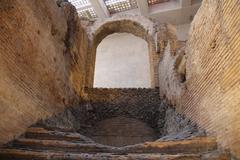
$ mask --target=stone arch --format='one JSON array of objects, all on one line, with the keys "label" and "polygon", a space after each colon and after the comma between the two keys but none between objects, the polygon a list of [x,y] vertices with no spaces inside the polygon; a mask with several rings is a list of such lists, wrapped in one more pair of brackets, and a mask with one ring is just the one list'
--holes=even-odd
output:
[{"label": "stone arch", "polygon": [[116,33],[129,33],[134,35],[143,39],[148,43],[149,57],[150,67],[151,87],[158,87],[158,64],[160,56],[159,55],[156,51],[156,43],[155,39],[156,31],[154,27],[154,23],[148,19],[144,17],[140,16],[131,16],[127,16],[113,17],[104,21],[100,22],[96,22],[90,27],[88,32],[89,36],[89,42],[87,70],[86,77],[85,86],[89,88],[93,88],[94,75],[96,56],[96,51],[97,47],[104,38],[111,34]]}]

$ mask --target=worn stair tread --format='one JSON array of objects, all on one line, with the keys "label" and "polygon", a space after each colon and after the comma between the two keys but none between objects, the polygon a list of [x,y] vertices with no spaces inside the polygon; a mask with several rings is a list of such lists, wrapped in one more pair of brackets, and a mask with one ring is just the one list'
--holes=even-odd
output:
[{"label": "worn stair tread", "polygon": [[66,132],[74,132],[76,131],[72,128],[65,127],[61,126],[58,127],[54,126],[50,126],[40,125],[36,125],[29,128],[43,128],[47,130],[57,131]]},{"label": "worn stair tread", "polygon": [[170,154],[173,153],[196,153],[212,151],[217,149],[217,145],[216,138],[212,137],[194,137],[190,139],[180,140],[161,141],[147,142],[139,144],[127,146],[123,148],[129,152],[130,152],[134,151],[136,153],[140,153],[146,148],[148,148],[148,152],[156,153],[157,152],[161,152]]},{"label": "worn stair tread", "polygon": [[115,147],[92,143],[92,144],[75,143],[67,141],[53,140],[44,140],[30,139],[22,138],[15,141],[12,146],[17,147],[39,149],[51,150],[62,151],[66,150],[70,151],[86,153],[95,153],[99,152],[114,153],[164,153],[168,154],[183,153],[198,153],[212,151],[217,149],[217,144],[215,138],[207,137],[196,137],[196,138],[184,140],[168,141],[161,141],[147,142],[139,144],[126,146],[122,147]]},{"label": "worn stair tread", "polygon": [[28,160],[26,159],[45,160],[97,160],[135,160],[133,159],[140,160],[160,160],[158,159],[165,160],[229,160],[229,156],[227,152],[215,152],[200,154],[178,154],[174,155],[158,154],[121,154],[101,153],[93,154],[81,153],[77,153],[55,152],[37,151],[33,151],[18,149],[0,149],[0,156],[1,160],[12,160],[16,159],[21,160],[21,159]]},{"label": "worn stair tread", "polygon": [[49,130],[44,128],[38,127],[30,127],[32,128],[28,128],[26,134],[25,132],[25,137],[27,138],[31,138],[45,140],[57,140],[74,141],[81,141],[89,143],[93,143],[95,141],[93,141],[89,138],[78,133],[70,132],[66,132],[53,130]]},{"label": "worn stair tread", "polygon": [[66,151],[64,150],[75,152],[89,153],[90,152],[109,152],[116,151],[117,148],[94,143],[79,143],[66,141],[60,140],[45,140],[31,139],[21,138],[19,139],[18,139],[13,142],[11,147],[14,148],[22,148],[41,149],[49,150],[62,151]]}]

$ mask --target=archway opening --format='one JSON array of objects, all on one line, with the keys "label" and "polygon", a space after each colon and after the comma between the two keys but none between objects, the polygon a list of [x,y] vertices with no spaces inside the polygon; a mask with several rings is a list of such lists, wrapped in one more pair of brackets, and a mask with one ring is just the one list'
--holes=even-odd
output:
[{"label": "archway opening", "polygon": [[98,46],[97,49],[94,77],[94,83],[93,87],[116,88],[151,88],[151,79],[150,62],[148,44],[145,40],[128,33],[114,33],[104,38]]}]

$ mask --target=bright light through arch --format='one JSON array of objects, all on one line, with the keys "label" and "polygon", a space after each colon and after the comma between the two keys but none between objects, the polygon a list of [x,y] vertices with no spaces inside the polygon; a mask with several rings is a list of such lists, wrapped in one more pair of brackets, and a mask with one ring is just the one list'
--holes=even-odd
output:
[{"label": "bright light through arch", "polygon": [[140,38],[128,33],[116,33],[110,35],[103,39],[103,41],[99,44],[97,49],[95,69],[94,78],[94,87],[117,88],[150,88],[151,86],[150,66],[148,45],[146,41]]}]

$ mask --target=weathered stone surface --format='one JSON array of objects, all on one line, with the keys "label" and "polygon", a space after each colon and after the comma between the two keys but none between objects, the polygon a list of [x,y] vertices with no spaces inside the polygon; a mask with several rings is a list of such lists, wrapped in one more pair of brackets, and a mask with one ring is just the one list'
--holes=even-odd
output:
[{"label": "weathered stone surface", "polygon": [[222,146],[226,148],[230,148],[232,152],[240,159],[240,110],[239,106],[240,102],[240,65],[239,61],[240,57],[240,49],[239,45],[240,41],[240,34],[239,30],[240,26],[240,9],[239,0],[223,1],[225,0],[205,0],[195,17],[192,24],[186,48],[186,82],[182,83],[178,78],[174,67],[178,54],[174,57],[171,53],[169,46],[166,50],[160,63],[159,70],[160,91],[161,97],[168,99],[171,103],[176,105],[177,110],[180,111],[199,124],[209,132],[217,136],[218,139]]},{"label": "weathered stone surface", "polygon": [[[145,160],[156,159],[185,159],[208,160],[212,159],[221,160],[219,159],[226,160],[230,158],[228,152],[217,150],[217,146],[216,139],[211,137],[203,137],[188,139],[189,140],[162,141],[148,142],[135,145],[131,145],[124,147],[113,147],[97,144],[85,137],[77,133],[66,131],[67,132],[57,131],[62,129],[53,130],[49,130],[42,128],[29,128],[25,138],[21,138],[14,141],[7,146],[0,148],[0,158],[3,159],[49,159],[99,159],[97,160],[106,159],[117,159],[121,160],[132,159],[147,159]],[[28,133],[35,134],[36,138],[32,139],[28,137]]]},{"label": "weathered stone surface", "polygon": [[228,154],[226,153],[213,153],[200,155],[196,154],[179,154],[173,155],[151,154],[133,154],[119,155],[106,153],[90,154],[76,154],[72,153],[50,152],[46,153],[46,152],[33,151],[29,151],[13,149],[3,149],[5,150],[0,150],[2,156],[4,160],[12,160],[16,158],[18,160],[25,159],[23,160],[29,159],[33,160],[31,159],[39,160],[37,159],[46,160],[67,160],[65,159],[72,160],[124,160],[160,160],[158,159],[165,160],[228,160],[230,159]]},{"label": "weathered stone surface", "polygon": [[[148,19],[140,16],[117,16],[101,22],[87,22],[87,28],[80,27],[84,22],[80,22],[75,9],[71,4],[65,1],[20,1],[11,1],[2,0],[0,9],[1,15],[1,25],[0,31],[1,35],[1,50],[0,71],[1,75],[0,84],[0,91],[1,95],[0,100],[1,111],[0,134],[1,132],[0,143],[4,143],[23,132],[27,127],[40,119],[45,119],[46,117],[63,111],[64,107],[72,105],[79,100],[75,93],[85,98],[83,91],[85,82],[91,84],[92,80],[94,67],[90,67],[95,63],[94,52],[90,54],[89,50],[95,46],[106,36],[114,32],[127,32],[132,33],[146,40],[149,44],[149,51],[151,59],[152,68],[154,72],[152,75],[154,83],[158,82],[157,80],[157,67],[160,55],[156,53],[155,40],[156,33],[163,31],[167,33],[167,29],[165,25],[158,26]],[[95,116],[100,120],[108,114],[100,116],[101,109],[97,110],[97,114],[89,113],[92,107],[87,101],[86,107],[69,110],[61,113],[62,116],[57,116],[45,122],[54,126],[67,126],[71,128],[79,128],[87,123],[78,124],[86,112],[88,114],[87,118],[94,118],[90,116]],[[129,117],[136,117],[147,122],[152,127],[162,127],[164,123],[158,120],[158,124],[152,121],[164,109],[156,110],[158,106],[154,104],[155,110],[148,109],[142,105],[142,110],[135,113],[127,113],[127,108],[113,114],[116,116],[125,111]],[[148,98],[149,104],[157,103],[157,101],[150,102]],[[85,32],[84,29],[88,30],[88,36]],[[9,121],[11,125],[6,125]],[[137,98],[135,102],[137,106]],[[142,111],[146,108],[146,112]]]},{"label": "weathered stone surface", "polygon": [[[121,140],[113,139],[103,144],[110,144],[114,146],[118,146],[118,144],[133,144],[134,139],[128,141],[128,136],[133,135],[144,135],[145,131],[138,131],[142,133],[136,133],[137,130],[143,126],[130,127],[129,123],[133,125],[134,122],[140,122],[147,127],[145,130],[149,127],[153,129],[155,133],[151,136],[153,140],[157,139],[166,140],[172,140],[189,138],[199,136],[205,136],[204,130],[199,129],[197,125],[191,122],[190,120],[179,114],[171,107],[159,99],[159,93],[157,89],[112,89],[96,88],[92,89],[86,89],[89,100],[75,107],[66,108],[65,112],[41,122],[39,124],[47,127],[69,127],[94,139],[95,133],[103,132],[106,134],[101,134],[103,139],[107,140],[108,135],[112,135],[116,131],[121,131],[121,127],[117,121],[115,124],[114,119],[121,117],[123,119],[121,124],[124,129],[124,124],[126,134],[122,132]],[[110,132],[114,127],[119,127],[118,129],[114,129],[114,131]],[[132,122],[127,122],[128,118],[132,119]],[[137,139],[142,142],[143,137]],[[101,140],[95,139],[98,142],[104,142]],[[106,121],[106,125],[101,125]],[[135,132],[132,132],[133,128],[135,128]],[[127,133],[129,135],[124,137]],[[116,141],[116,144],[112,143]],[[110,121],[112,118],[113,122]]]},{"label": "weathered stone surface", "polygon": [[130,145],[141,143],[148,141],[153,141],[157,139],[159,135],[158,135],[154,129],[150,127],[145,123],[139,120],[133,118],[129,118],[121,116],[117,117],[106,119],[96,123],[91,129],[88,129],[88,136],[96,142],[102,144],[112,146],[118,146],[116,147]]},{"label": "weathered stone surface", "polygon": [[[240,125],[239,110],[240,88],[239,83],[240,79],[239,46],[240,6],[238,0],[227,1],[205,0],[193,22],[191,30],[191,35],[186,47],[186,53],[181,49],[182,45],[176,39],[174,28],[170,25],[157,25],[145,18],[137,16],[127,16],[114,17],[103,22],[87,22],[88,36],[81,26],[75,8],[65,1],[53,1],[45,0],[37,1],[17,0],[13,1],[5,0],[0,0],[0,91],[0,144],[4,143],[23,132],[30,125],[41,119],[63,111],[66,106],[73,106],[78,99],[75,93],[85,98],[83,91],[85,86],[92,87],[96,48],[99,42],[106,36],[115,32],[125,32],[132,33],[146,40],[149,44],[150,61],[152,65],[152,86],[158,86],[158,62],[161,58],[159,70],[160,94],[172,104],[177,106],[177,109],[205,128],[211,133],[215,134],[223,146],[231,149],[232,153],[240,158]],[[124,101],[118,104],[118,98],[114,99],[114,94],[108,92],[106,97],[96,97],[95,101],[85,103],[83,107],[77,107],[63,113],[64,120],[57,117],[51,121],[55,126],[68,125],[72,128],[82,129],[82,125],[92,125],[97,121],[114,116],[125,115],[139,119],[145,122],[155,129],[164,128],[166,121],[162,120],[160,115],[165,116],[165,111],[155,105],[148,107],[149,104],[158,103],[158,100],[140,96],[141,100],[132,98],[133,102],[127,96],[138,96],[130,93],[126,94],[122,100],[128,100],[129,104],[140,104],[139,108],[113,107],[109,100],[116,100],[115,103],[121,106]],[[157,54],[157,44],[161,46],[160,51],[165,54]],[[165,131],[170,133],[174,131],[166,125]],[[140,105],[143,100],[148,106]],[[170,124],[176,123],[173,120]],[[104,104],[108,105],[98,107]]]},{"label": "weathered stone surface", "polygon": [[162,129],[162,138],[161,136],[160,140],[168,140],[185,139],[193,137],[206,136],[205,130],[204,130],[200,128],[189,119],[182,115],[176,112],[174,108],[170,107],[169,106],[166,110],[165,117],[164,126]]},{"label": "weathered stone surface", "polygon": [[158,132],[158,128],[164,127],[162,122],[161,126],[156,123],[161,118],[164,122],[165,106],[158,107],[161,102],[159,98],[159,93],[157,89],[143,89],[139,88],[131,89],[116,89],[94,88],[92,89],[87,89],[86,92],[88,96],[90,103],[91,108],[92,106],[91,116],[93,117],[88,117],[88,120],[86,120],[86,124],[90,124],[92,125],[96,122],[106,119],[121,116],[138,119],[144,122],[153,128]]},{"label": "weathered stone surface", "polygon": [[[34,128],[29,128],[27,133],[25,134],[25,138],[23,137],[16,140],[1,148],[0,149],[0,158],[8,160],[9,159],[65,159],[95,159],[99,160],[106,159],[117,159],[121,160],[132,159],[147,159],[145,160],[154,159],[185,159],[208,160],[212,159],[221,160],[228,160],[230,157],[228,152],[217,149],[217,145],[215,137],[200,137],[184,140],[158,141],[142,143],[123,147],[114,147],[98,144],[90,140],[86,137],[77,133],[71,131],[67,129],[60,128],[56,128],[52,130],[38,127]],[[37,137],[32,137],[35,135]]]},{"label": "weathered stone surface", "polygon": [[79,106],[71,107],[66,110],[62,113],[40,122],[38,123],[45,126],[56,127],[69,127],[81,131],[86,132],[87,129],[92,127],[98,122],[111,118],[122,116],[130,118],[134,118],[146,123],[157,131],[164,126],[164,118],[166,106],[163,104],[160,108],[159,105],[161,102],[159,98],[159,91],[156,89],[113,89],[95,88],[93,89],[86,89],[85,92],[88,96],[88,100],[79,104]]},{"label": "weathered stone surface", "polygon": [[69,62],[66,57],[65,51],[67,47],[64,42],[68,31],[67,23],[63,13],[59,7],[55,3],[55,1],[43,0],[39,1],[19,0],[10,1],[6,0],[1,0],[0,5],[0,78],[0,144],[4,143],[23,132],[27,127],[41,118],[46,118],[54,113],[58,113],[63,110],[65,106],[73,105],[74,101],[78,101],[71,84]]},{"label": "weathered stone surface", "polygon": [[78,142],[85,143],[91,143],[94,142],[90,139],[84,136],[79,134],[80,133],[75,133],[72,131],[73,132],[67,131],[63,131],[51,130],[39,127],[30,127],[32,128],[28,128],[25,134],[25,137],[31,139],[31,138],[43,140],[62,140]]},{"label": "weathered stone surface", "polygon": [[75,7],[70,3],[66,2],[61,2],[62,1],[58,2],[58,4],[62,9],[66,18],[67,22],[67,33],[66,33],[64,42],[66,47],[65,54],[66,54],[71,67],[70,68],[70,75],[69,77],[75,90],[78,94],[79,95],[83,97],[84,95],[83,91],[85,84],[86,71],[87,61],[88,41],[88,37],[83,27],[82,26],[81,22]]},{"label": "weathered stone surface", "polygon": [[29,148],[37,150],[43,150],[64,151],[82,153],[113,153],[120,154],[137,153],[141,154],[142,153],[154,153],[171,154],[184,153],[188,154],[201,153],[212,151],[217,149],[217,144],[215,138],[207,137],[200,137],[186,140],[170,141],[160,141],[148,142],[132,145],[121,147],[113,147],[100,144],[91,143],[87,144],[80,142],[73,142],[69,141],[55,140],[45,140],[31,139],[21,138],[14,141],[11,145],[14,148],[23,148],[27,149]]}]

